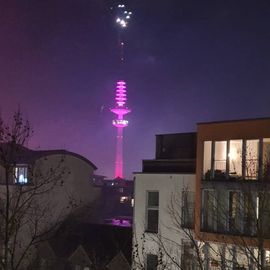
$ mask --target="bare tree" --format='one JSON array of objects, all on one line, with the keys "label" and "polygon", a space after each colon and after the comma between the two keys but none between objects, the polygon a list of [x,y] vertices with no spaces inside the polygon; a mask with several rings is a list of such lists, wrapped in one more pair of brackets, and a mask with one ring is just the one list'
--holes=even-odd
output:
[{"label": "bare tree", "polygon": [[64,164],[64,157],[61,157],[58,161],[53,164],[47,164],[46,158],[42,159],[37,162],[33,160],[29,163],[25,164],[26,153],[24,145],[29,139],[32,134],[32,129],[29,122],[24,120],[20,111],[14,113],[11,124],[6,123],[0,118],[0,170],[1,174],[0,185],[0,243],[1,247],[0,262],[0,268],[4,270],[14,270],[25,269],[34,255],[34,246],[48,237],[53,230],[57,226],[62,218],[56,220],[52,218],[53,214],[53,207],[48,200],[48,194],[57,186],[62,186],[64,177],[69,173]]},{"label": "bare tree", "polygon": [[[141,235],[134,234],[133,239],[133,252],[132,256],[133,266],[134,269],[152,269],[147,264],[149,258],[153,257],[153,262],[155,256],[155,263],[151,262],[149,263],[158,269],[177,269],[181,270],[196,269],[204,269],[207,259],[203,252],[204,247],[206,243],[196,240],[194,232],[194,192],[189,191],[186,187],[182,190],[177,190],[171,193],[169,202],[167,202],[167,206],[166,213],[170,220],[167,224],[162,224],[161,220],[159,230],[155,233],[149,233],[145,232]],[[171,235],[178,236],[174,238],[163,233],[165,228]],[[153,243],[155,245],[149,245],[149,242]],[[136,220],[136,224],[138,227],[138,223]]]},{"label": "bare tree", "polygon": [[[225,250],[216,256],[220,259],[219,265],[223,264],[226,267],[233,267],[237,269],[257,269],[262,270],[269,266],[269,247],[268,245],[270,237],[270,204],[269,173],[270,164],[269,161],[269,149],[264,152],[264,156],[260,162],[264,166],[258,166],[258,157],[252,156],[251,152],[248,147],[244,157],[245,167],[245,179],[242,177],[235,177],[231,182],[217,188],[213,185],[209,184],[206,189],[204,195],[202,222],[203,231],[213,232],[223,236],[222,241],[227,246],[222,248]],[[214,243],[210,246],[219,245]]]},{"label": "bare tree", "polygon": [[[175,259],[170,257],[166,257],[167,248],[166,250],[164,247],[164,243],[165,239],[162,238],[162,242],[159,234],[156,235],[156,237],[150,237],[150,240],[155,242],[158,246],[158,251],[156,254],[156,250],[152,250],[146,249],[145,245],[147,240],[149,240],[144,232],[141,237],[142,246],[140,248],[139,243],[139,242],[136,235],[134,233],[133,238],[132,263],[132,269],[141,270],[151,269],[152,266],[155,270],[157,266],[159,270],[171,269],[172,264],[175,264],[174,260],[176,261]],[[147,265],[148,262],[149,264],[149,257],[151,266]]]},{"label": "bare tree", "polygon": [[[145,245],[149,241],[155,242],[157,248],[152,252],[157,255],[159,269],[177,269],[181,270],[198,269],[210,269],[214,267],[218,269],[254,269],[262,270],[266,269],[266,247],[265,243],[270,237],[270,194],[268,186],[269,174],[260,179],[261,184],[256,186],[252,183],[240,191],[234,191],[229,194],[230,198],[224,200],[218,197],[216,193],[208,193],[210,203],[207,204],[207,213],[211,216],[212,224],[204,224],[202,229],[211,232],[215,232],[225,236],[221,242],[210,242],[203,239],[199,239],[194,233],[194,201],[191,199],[194,193],[185,188],[181,191],[175,191],[171,195],[167,210],[171,220],[170,225],[162,225],[174,235],[179,235],[178,239],[169,239],[162,234],[162,230],[155,234],[151,234],[143,233],[139,242],[135,234],[133,240],[133,265],[134,269],[146,269],[147,254],[150,254]],[[268,173],[268,164],[263,170]],[[228,199],[232,205],[228,207]],[[140,241],[143,246],[138,246]],[[183,240],[179,242],[181,236]]]}]

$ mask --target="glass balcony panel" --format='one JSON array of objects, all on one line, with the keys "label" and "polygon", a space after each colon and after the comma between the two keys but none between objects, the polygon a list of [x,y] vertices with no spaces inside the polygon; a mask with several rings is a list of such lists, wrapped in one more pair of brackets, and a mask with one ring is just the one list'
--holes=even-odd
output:
[{"label": "glass balcony panel", "polygon": [[214,164],[214,178],[217,179],[226,179],[226,165],[227,147],[227,142],[225,141],[217,141],[216,143],[215,141],[215,145]]}]

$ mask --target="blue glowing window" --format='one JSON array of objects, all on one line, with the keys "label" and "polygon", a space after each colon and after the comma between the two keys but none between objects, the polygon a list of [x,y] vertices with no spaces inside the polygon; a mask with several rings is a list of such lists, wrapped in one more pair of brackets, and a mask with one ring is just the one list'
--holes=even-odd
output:
[{"label": "blue glowing window", "polygon": [[18,184],[27,184],[28,182],[28,167],[26,166],[19,166],[15,167],[15,183]]}]

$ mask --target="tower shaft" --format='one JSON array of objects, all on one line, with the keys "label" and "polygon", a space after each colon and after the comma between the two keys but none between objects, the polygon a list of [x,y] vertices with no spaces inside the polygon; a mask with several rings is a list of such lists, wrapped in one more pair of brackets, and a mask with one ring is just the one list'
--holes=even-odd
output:
[{"label": "tower shaft", "polygon": [[115,178],[123,178],[123,127],[117,127],[117,134],[116,141],[117,139],[116,146],[116,151],[115,168]]}]

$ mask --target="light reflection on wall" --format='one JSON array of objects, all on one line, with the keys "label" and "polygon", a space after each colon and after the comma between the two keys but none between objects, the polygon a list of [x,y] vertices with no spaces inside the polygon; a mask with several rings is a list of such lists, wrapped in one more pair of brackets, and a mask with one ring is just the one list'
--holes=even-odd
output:
[{"label": "light reflection on wall", "polygon": [[122,219],[112,219],[112,225],[114,226],[127,227],[131,227],[131,222],[130,220]]}]

